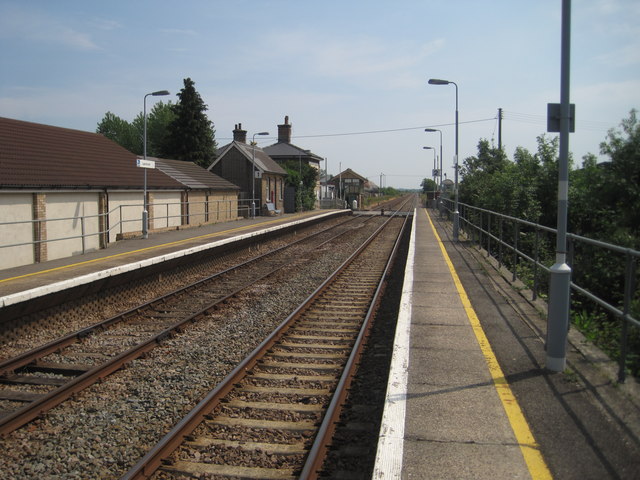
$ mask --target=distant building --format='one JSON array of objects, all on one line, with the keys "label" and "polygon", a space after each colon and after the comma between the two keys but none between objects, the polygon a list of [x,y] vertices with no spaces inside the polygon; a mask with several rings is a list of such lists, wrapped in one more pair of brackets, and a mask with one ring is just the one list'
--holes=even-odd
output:
[{"label": "distant building", "polygon": [[338,198],[339,198],[346,202],[345,207],[352,207],[353,203],[355,199],[360,209],[363,203],[365,192],[365,185],[367,184],[368,180],[355,172],[349,168],[348,168],[332,178],[329,183],[335,186]]},{"label": "distant building", "polygon": [[245,215],[250,213],[253,193],[255,193],[255,201],[256,215],[264,211],[266,203],[274,204],[275,209],[282,210],[284,203],[284,194],[286,171],[261,148],[246,143],[247,131],[242,129],[242,124],[237,124],[233,131],[234,141],[218,149],[216,159],[208,168],[211,172],[236,185],[240,188],[240,208],[244,209]]},{"label": "distant building", "polygon": [[[292,129],[292,124],[289,123],[289,117],[285,115],[284,123],[278,126],[278,142],[264,148],[264,152],[270,156],[274,160],[280,164],[289,161],[307,164],[319,172],[321,163],[324,159],[308,150],[306,150],[291,143]],[[322,197],[319,177],[315,189],[315,196],[318,201]]]}]

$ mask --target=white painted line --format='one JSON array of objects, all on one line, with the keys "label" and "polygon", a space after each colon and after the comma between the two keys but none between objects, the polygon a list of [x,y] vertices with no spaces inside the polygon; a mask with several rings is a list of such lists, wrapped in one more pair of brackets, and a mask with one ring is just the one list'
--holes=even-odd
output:
[{"label": "white painted line", "polygon": [[411,324],[415,249],[415,244],[417,213],[414,209],[414,214],[404,278],[401,301],[398,317],[384,409],[372,479],[378,480],[401,479],[406,408],[410,345],[410,328]]}]

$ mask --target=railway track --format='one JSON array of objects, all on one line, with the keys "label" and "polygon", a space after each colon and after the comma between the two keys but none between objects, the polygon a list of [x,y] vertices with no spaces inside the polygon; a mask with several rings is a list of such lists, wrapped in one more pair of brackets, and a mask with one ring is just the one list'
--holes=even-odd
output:
[{"label": "railway track", "polygon": [[159,345],[164,339],[214,310],[241,291],[295,262],[302,261],[305,256],[371,220],[355,216],[347,221],[261,255],[133,308],[127,311],[12,358],[0,362],[0,430],[0,434],[5,435],[55,406]]},{"label": "railway track", "polygon": [[163,479],[205,475],[215,478],[315,478],[320,470],[371,323],[405,220],[392,216],[293,313],[213,390],[125,475],[122,479],[148,478],[155,473],[154,478]]}]

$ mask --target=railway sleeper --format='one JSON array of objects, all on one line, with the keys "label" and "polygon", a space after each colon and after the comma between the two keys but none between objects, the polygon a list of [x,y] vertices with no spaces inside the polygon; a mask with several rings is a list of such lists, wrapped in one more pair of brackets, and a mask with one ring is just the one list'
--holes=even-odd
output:
[{"label": "railway sleeper", "polygon": [[163,466],[162,470],[180,475],[196,476],[207,475],[224,476],[234,478],[264,480],[296,480],[295,470],[281,468],[273,469],[269,469],[254,467],[243,467],[204,463],[200,463],[181,461],[177,461],[173,465],[167,466]]}]

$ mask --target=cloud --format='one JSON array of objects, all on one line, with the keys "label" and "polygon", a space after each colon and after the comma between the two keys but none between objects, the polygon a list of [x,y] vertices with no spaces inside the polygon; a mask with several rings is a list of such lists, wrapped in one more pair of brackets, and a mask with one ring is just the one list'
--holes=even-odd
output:
[{"label": "cloud", "polygon": [[21,41],[57,45],[78,50],[94,50],[99,48],[92,40],[89,34],[78,31],[56,18],[34,10],[23,9],[16,7],[6,7],[0,9],[0,37]]},{"label": "cloud", "polygon": [[[288,69],[302,71],[312,75],[328,78],[346,79],[359,84],[379,84],[394,88],[414,85],[417,80],[411,79],[411,71],[422,64],[424,60],[442,49],[445,43],[443,39],[436,39],[424,44],[400,41],[389,44],[378,39],[365,36],[352,37],[332,35],[328,37],[317,32],[300,31],[284,33],[275,33],[264,39],[265,48],[255,57],[256,62],[266,61],[270,63],[289,63]],[[291,62],[299,62],[299,66],[291,65]]]},{"label": "cloud", "polygon": [[196,31],[189,29],[166,28],[165,28],[160,30],[161,33],[171,35],[192,36],[196,36],[198,35]]}]

